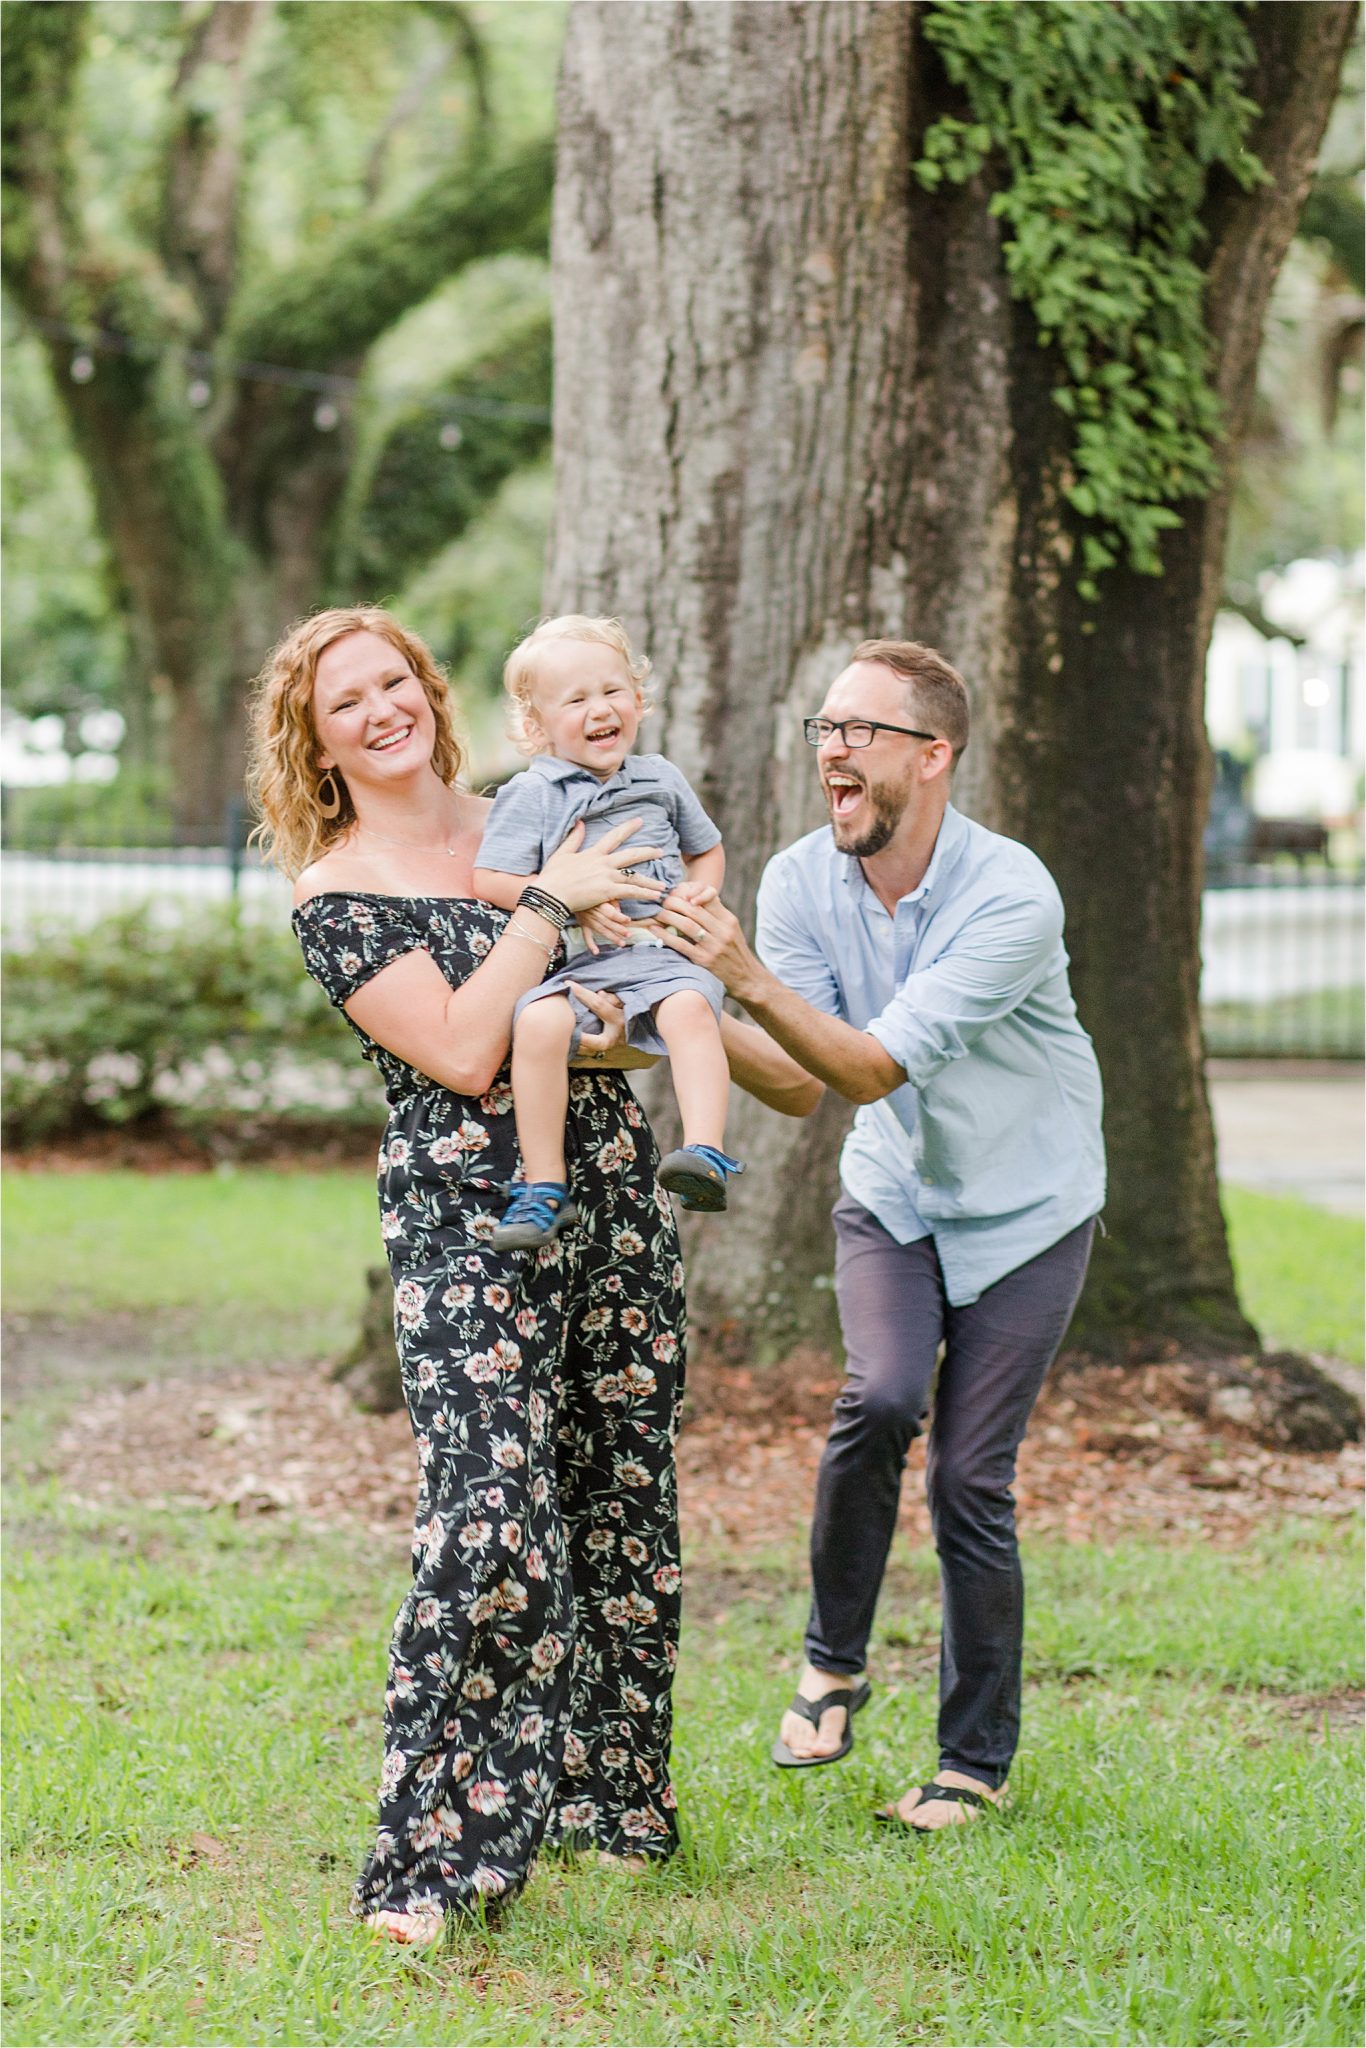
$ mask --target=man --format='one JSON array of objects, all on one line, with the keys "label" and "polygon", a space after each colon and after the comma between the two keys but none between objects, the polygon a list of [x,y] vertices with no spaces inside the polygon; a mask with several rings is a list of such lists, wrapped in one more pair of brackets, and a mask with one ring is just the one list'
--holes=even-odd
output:
[{"label": "man", "polygon": [[895,1522],[906,1451],[925,1415],[941,1342],[926,1484],[943,1585],[938,1771],[886,1814],[920,1831],[966,1822],[1001,1800],[1019,1733],[1023,1596],[1011,1491],[1018,1445],[1080,1293],[1104,1188],[1100,1073],[1068,987],[1061,898],[1045,867],[1028,849],[970,822],[949,803],[951,775],[968,739],[969,703],[963,680],[936,652],[912,642],[866,641],[829,688],[820,715],[806,720],[831,821],[769,862],[759,891],[755,953],[722,903],[672,904],[673,945],[718,975],[736,1000],[814,1076],[860,1106],[841,1158],[836,1230],[836,1290],[848,1368],[819,1473],[811,1546],[813,1598],[797,1695],[781,1726],[773,1760],[790,1768],[835,1762],[853,1746],[852,1716],[866,1699],[865,1650]]}]

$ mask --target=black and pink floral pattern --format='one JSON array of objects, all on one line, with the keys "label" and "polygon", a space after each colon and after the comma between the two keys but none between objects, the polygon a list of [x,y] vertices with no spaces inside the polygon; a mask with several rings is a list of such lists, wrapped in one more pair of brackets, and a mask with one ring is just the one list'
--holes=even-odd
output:
[{"label": "black and pink floral pattern", "polygon": [[[569,1171],[581,1222],[538,1253],[495,1253],[487,1242],[519,1165],[507,1072],[480,1099],[458,1098],[356,1031],[385,1080],[391,1115],[378,1161],[381,1225],[394,1281],[396,1333],[420,1470],[411,1588],[400,1606],[391,1638],[378,1840],[357,1887],[357,1910],[455,1908],[518,1891],[542,1842],[664,1857],[677,1845],[669,1755],[680,1589],[673,1448],[684,1368],[683,1274],[672,1210],[655,1184],[656,1147],[623,1076],[575,1074],[566,1131]],[[472,899],[389,897],[351,893],[314,896],[293,917],[308,969],[339,1007],[390,960],[421,947],[457,987],[486,955],[505,925],[505,913]]]}]

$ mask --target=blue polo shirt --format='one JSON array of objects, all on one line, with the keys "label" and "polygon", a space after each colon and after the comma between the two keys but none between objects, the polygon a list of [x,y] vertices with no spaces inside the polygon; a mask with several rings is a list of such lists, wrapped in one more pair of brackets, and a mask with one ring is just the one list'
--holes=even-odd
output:
[{"label": "blue polo shirt", "polygon": [[1025,846],[989,831],[948,806],[924,880],[888,913],[867,882],[858,858],[838,852],[828,825],[800,840],[768,862],[758,895],[756,946],[768,969],[813,1006],[874,1036],[908,1077],[904,1086],[858,1111],[840,1159],[841,1184],[901,1244],[932,1235],[951,1304],[962,1305],[1102,1209],[1105,1193],[1101,1081],[1092,1043],[1078,1019],[1069,985],[1060,894],[1042,862]]},{"label": "blue polo shirt", "polygon": [[[574,762],[543,753],[498,790],[474,865],[502,873],[536,874],[578,820],[585,821],[584,847],[594,844],[615,824],[638,817],[641,826],[627,843],[658,848],[659,858],[634,865],[629,873],[658,880],[671,890],[686,878],[683,862],[720,844],[721,834],[680,770],[660,755],[632,755],[606,780]],[[628,916],[644,919],[654,916],[655,902],[625,897],[620,906]]]}]

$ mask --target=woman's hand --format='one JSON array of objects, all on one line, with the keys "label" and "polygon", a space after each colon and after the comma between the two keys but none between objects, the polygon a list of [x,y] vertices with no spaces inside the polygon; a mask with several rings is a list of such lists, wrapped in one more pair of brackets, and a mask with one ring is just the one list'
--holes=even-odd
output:
[{"label": "woman's hand", "polygon": [[584,828],[582,820],[574,825],[534,881],[576,914],[622,897],[656,903],[664,894],[663,885],[646,878],[634,878],[630,872],[634,865],[660,857],[660,849],[650,846],[628,846],[624,844],[641,826],[638,818],[615,825],[588,849],[582,847]]},{"label": "woman's hand", "polygon": [[624,1006],[616,995],[606,991],[596,991],[572,982],[573,992],[587,1009],[600,1020],[602,1027],[598,1032],[583,1034],[571,1065],[614,1069],[643,1067],[655,1064],[654,1056],[638,1051],[627,1044]]}]

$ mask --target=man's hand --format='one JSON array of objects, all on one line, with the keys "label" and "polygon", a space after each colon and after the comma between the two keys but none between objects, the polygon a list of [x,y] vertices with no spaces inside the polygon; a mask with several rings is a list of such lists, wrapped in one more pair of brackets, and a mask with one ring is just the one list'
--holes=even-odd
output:
[{"label": "man's hand", "polygon": [[739,920],[729,911],[709,884],[685,884],[669,893],[650,923],[672,948],[720,978],[730,995],[747,1006],[766,981],[773,981],[746,942]]},{"label": "man's hand", "polygon": [[728,991],[796,1062],[847,1100],[862,1104],[876,1102],[906,1083],[906,1075],[875,1037],[815,1008],[778,980],[758,959],[746,941],[738,920],[709,889],[690,901],[678,890],[667,896],[650,922],[673,950],[719,977]]}]

